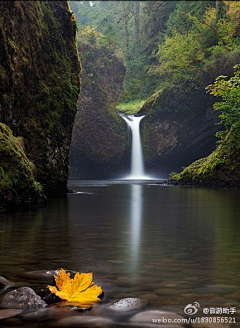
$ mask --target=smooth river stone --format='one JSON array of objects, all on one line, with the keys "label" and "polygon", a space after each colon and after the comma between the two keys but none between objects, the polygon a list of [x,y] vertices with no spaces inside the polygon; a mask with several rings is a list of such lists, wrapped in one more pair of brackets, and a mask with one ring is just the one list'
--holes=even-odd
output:
[{"label": "smooth river stone", "polygon": [[[148,311],[140,312],[131,317],[130,322],[149,323],[147,324],[153,323],[152,319],[161,319],[163,318],[167,320],[171,320],[172,321],[177,319],[178,320],[180,321],[185,318],[173,312],[156,310],[150,310]],[[181,326],[186,324],[182,322],[173,323],[173,324]],[[169,323],[167,322],[165,323],[158,323],[158,325],[167,324],[169,325]]]},{"label": "smooth river stone", "polygon": [[[231,326],[231,324],[225,323],[199,323],[195,324],[192,324],[192,327],[201,328],[230,328]],[[235,327],[234,323],[233,326],[234,327]]]},{"label": "smooth river stone", "polygon": [[9,292],[4,295],[0,304],[1,308],[22,309],[33,309],[37,308],[44,307],[47,305],[41,298],[41,297],[36,294],[34,290],[28,287],[23,287],[16,289]]},{"label": "smooth river stone", "polygon": [[60,270],[37,270],[35,271],[28,271],[22,272],[18,274],[19,277],[31,280],[43,281],[49,283],[50,283],[53,281],[54,277],[54,275],[57,275],[59,271]]},{"label": "smooth river stone", "polygon": [[72,311],[59,308],[51,307],[47,308],[36,309],[35,311],[25,311],[19,315],[19,318],[24,321],[35,322],[50,320],[56,320],[56,318],[60,319],[64,317],[70,313],[72,313]]},{"label": "smooth river stone", "polygon": [[119,300],[118,300],[111,303],[106,306],[106,308],[115,311],[122,312],[135,310],[139,310],[146,306],[147,302],[147,300],[138,298],[124,298]]},{"label": "smooth river stone", "polygon": [[150,300],[155,300],[159,298],[159,296],[155,294],[151,293],[146,293],[142,294],[142,296],[143,298],[152,301]]},{"label": "smooth river stone", "polygon": [[52,327],[58,327],[56,328],[62,327],[66,328],[79,327],[85,327],[83,328],[90,327],[99,327],[103,328],[108,327],[112,327],[113,323],[114,322],[110,319],[104,317],[86,316],[70,316],[70,317],[58,320],[56,323],[52,324]]},{"label": "smooth river stone", "polygon": [[179,294],[179,291],[174,289],[168,288],[160,288],[156,290],[155,289],[155,293],[159,295],[163,295],[170,296]]},{"label": "smooth river stone", "polygon": [[160,288],[161,286],[160,284],[154,283],[152,284],[142,284],[131,287],[131,289],[130,290],[134,292],[137,291],[155,291],[155,290]]},{"label": "smooth river stone", "polygon": [[216,285],[207,285],[204,287],[195,289],[194,292],[197,293],[209,293],[216,294],[228,294],[234,292],[239,291],[239,286],[231,285],[218,284]]},{"label": "smooth river stone", "polygon": [[1,310],[0,311],[0,320],[5,320],[3,319],[11,318],[21,313],[23,311],[20,309],[3,309]]},{"label": "smooth river stone", "polygon": [[[168,325],[168,324],[160,324],[142,323],[127,323],[129,324],[123,323],[125,324],[120,324],[116,327],[131,328],[182,328],[182,326],[175,324]],[[237,326],[236,328],[238,328]]]},{"label": "smooth river stone", "polygon": [[2,288],[9,287],[13,285],[13,283],[12,283],[8,280],[5,278],[1,276],[0,277],[0,288]]}]

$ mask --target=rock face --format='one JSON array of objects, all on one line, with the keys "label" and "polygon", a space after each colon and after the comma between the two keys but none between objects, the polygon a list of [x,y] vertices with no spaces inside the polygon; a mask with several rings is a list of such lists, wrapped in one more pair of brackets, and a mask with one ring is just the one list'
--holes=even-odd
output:
[{"label": "rock face", "polygon": [[184,169],[182,172],[171,177],[171,181],[180,184],[190,184],[204,186],[210,186],[229,187],[240,186],[240,146],[239,142],[240,138],[240,122],[239,124],[231,128],[224,140],[210,155],[204,158],[198,160],[193,163]]},{"label": "rock face", "polygon": [[[36,207],[45,203],[45,197],[39,185],[34,179],[35,167],[28,159],[25,152],[23,139],[13,135],[11,130],[4,124],[0,123],[0,200],[0,212],[13,207],[17,205],[23,207],[27,205],[29,207]],[[0,284],[1,286],[1,279]]]},{"label": "rock face", "polygon": [[168,178],[170,172],[175,171],[180,171],[183,166],[187,166],[192,162],[202,157],[209,155],[216,147],[216,139],[215,134],[220,127],[214,124],[219,121],[218,117],[218,113],[214,112],[212,106],[216,99],[208,94],[206,94],[205,87],[213,82],[218,75],[233,75],[233,67],[240,59],[240,55],[236,54],[229,57],[222,57],[210,64],[201,72],[201,76],[192,86],[189,81],[177,87],[169,87],[157,92],[150,97],[141,109],[140,114],[147,114],[142,124],[142,136],[146,171],[155,172],[160,177]]},{"label": "rock face", "polygon": [[[37,181],[41,182],[47,192],[61,192],[65,190],[68,176],[69,148],[80,84],[79,79],[79,73],[80,69],[75,42],[76,23],[66,1],[7,1],[0,3],[0,38],[1,42],[0,53],[0,120],[11,128],[15,136],[20,136],[24,138],[27,157],[34,165],[36,169],[35,175]],[[0,157],[0,167],[2,159]]]},{"label": "rock face", "polygon": [[70,178],[90,179],[109,178],[118,176],[124,171],[126,172],[130,160],[127,159],[127,146],[128,140],[125,123],[118,115],[116,111],[116,103],[121,90],[125,73],[125,69],[121,61],[116,56],[109,54],[107,50],[98,46],[85,44],[80,46],[79,50],[82,68],[81,81],[81,98],[75,120],[74,124],[72,140],[70,152],[70,163],[71,169],[70,174]]}]

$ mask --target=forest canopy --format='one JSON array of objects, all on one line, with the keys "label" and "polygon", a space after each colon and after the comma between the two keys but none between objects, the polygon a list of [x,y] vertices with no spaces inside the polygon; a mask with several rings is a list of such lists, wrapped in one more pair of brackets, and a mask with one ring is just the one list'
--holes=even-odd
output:
[{"label": "forest canopy", "polygon": [[109,52],[114,52],[123,57],[127,71],[122,94],[120,101],[126,102],[145,99],[155,92],[167,85],[178,85],[186,80],[191,81],[198,78],[198,74],[207,64],[222,55],[230,52],[239,51],[240,47],[240,1],[213,0],[208,1],[71,1],[70,5],[76,17],[78,24],[78,40],[107,48]]}]

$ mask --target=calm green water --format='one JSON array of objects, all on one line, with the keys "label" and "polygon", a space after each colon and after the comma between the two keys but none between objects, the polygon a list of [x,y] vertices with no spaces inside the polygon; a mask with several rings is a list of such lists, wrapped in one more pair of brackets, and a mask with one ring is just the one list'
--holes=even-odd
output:
[{"label": "calm green water", "polygon": [[54,199],[44,208],[0,216],[0,274],[15,282],[19,273],[23,271],[64,268],[83,272],[94,271],[94,282],[102,285],[105,291],[103,303],[123,297],[146,297],[152,306],[169,309],[180,308],[192,301],[213,302],[220,299],[230,300],[232,306],[237,306],[240,299],[240,274],[240,189],[208,189],[159,185],[153,182],[143,184],[112,181],[69,181],[69,187],[77,192],[58,199]]}]

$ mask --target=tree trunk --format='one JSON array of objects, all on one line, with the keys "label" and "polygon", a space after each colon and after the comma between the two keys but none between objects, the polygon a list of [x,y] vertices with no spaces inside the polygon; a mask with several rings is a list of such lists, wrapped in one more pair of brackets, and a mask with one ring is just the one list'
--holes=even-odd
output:
[{"label": "tree trunk", "polygon": [[128,22],[127,12],[126,9],[125,3],[123,0],[123,4],[124,18],[124,27],[125,31],[126,45],[126,56],[127,60],[130,60],[129,49],[129,39]]},{"label": "tree trunk", "polygon": [[136,2],[135,5],[135,54],[137,55],[139,52],[139,16],[140,2],[138,1],[134,1]]}]

